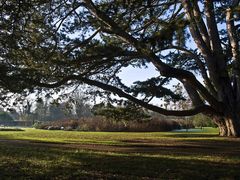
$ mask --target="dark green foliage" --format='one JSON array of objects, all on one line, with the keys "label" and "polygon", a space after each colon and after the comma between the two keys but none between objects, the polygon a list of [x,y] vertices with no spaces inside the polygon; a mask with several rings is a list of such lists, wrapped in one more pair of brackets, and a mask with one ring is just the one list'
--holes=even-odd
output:
[{"label": "dark green foliage", "polygon": [[170,79],[168,78],[154,77],[156,78],[152,78],[145,81],[138,81],[133,83],[135,84],[131,87],[133,92],[134,96],[143,95],[144,95],[149,98],[155,97],[158,98],[166,98],[174,100],[172,101],[185,100],[185,99],[181,94],[177,94],[168,88],[164,87],[164,85],[166,85],[169,83]]},{"label": "dark green foliage", "polygon": [[37,103],[37,106],[33,113],[34,113],[35,117],[37,121],[53,121],[66,119],[71,117],[72,115],[68,110],[65,103],[58,104],[54,103],[43,102],[41,103]]},{"label": "dark green foliage", "polygon": [[[79,74],[115,84],[122,88],[117,74],[121,68],[130,66],[137,67],[146,67],[149,61],[137,53],[137,51],[131,50],[132,46],[122,42],[122,40],[111,35],[105,24],[95,19],[90,12],[80,10],[82,4],[77,2],[63,4],[59,1],[55,1],[51,3],[38,1],[22,2],[13,1],[8,4],[2,4],[3,8],[1,26],[11,34],[10,38],[5,38],[7,34],[0,34],[3,40],[1,44],[6,52],[3,55],[1,63],[2,69],[2,86],[15,92],[19,92],[23,89],[28,88],[33,88],[39,82],[55,82],[63,77],[74,74]],[[153,18],[160,14],[167,15],[168,6],[174,5],[174,1],[158,9],[152,8],[161,2],[148,3],[148,1],[138,2],[133,1],[129,4],[122,1],[106,2],[97,3],[97,7],[103,12],[115,19],[117,24],[128,32],[132,32],[133,36],[146,44],[146,46],[157,49],[162,48],[170,44],[174,40],[179,40],[179,35],[185,33],[179,33],[179,30],[183,31],[188,24],[182,13],[176,14],[176,18],[169,21],[163,17]],[[103,30],[98,33],[99,38],[91,38],[87,34],[93,34],[100,26]],[[134,31],[141,27],[144,23],[150,23],[149,27],[143,28],[144,32]],[[147,93],[144,89],[138,88],[137,93]],[[169,93],[170,91],[162,87],[161,96],[164,92]],[[11,62],[11,66],[5,62]],[[157,94],[153,91],[152,96]],[[12,7],[11,12],[8,7]],[[9,19],[5,18],[9,15]],[[161,81],[161,76],[158,81]],[[25,66],[18,66],[21,64]]]},{"label": "dark green foliage", "polygon": [[[239,119],[240,103],[240,91],[239,34],[239,1],[206,1],[198,0],[194,1],[158,0],[153,1],[145,0],[141,1],[109,0],[95,1],[91,0],[73,1],[42,1],[1,1],[0,24],[0,88],[14,92],[23,92],[27,89],[32,92],[55,88],[59,93],[61,88],[68,87],[74,88],[83,83],[97,87],[100,95],[105,95],[109,100],[116,99],[113,94],[153,111],[166,115],[182,116],[190,116],[202,113],[214,118],[221,130],[221,136],[240,136],[240,123]],[[122,82],[120,72],[126,68],[136,68],[140,69],[149,67],[150,65],[154,67],[158,74],[155,78],[150,76],[148,80],[140,79],[133,85],[127,85]],[[168,101],[169,105],[180,103],[184,98],[166,86],[176,81],[181,82],[182,90],[187,92],[191,102],[189,108],[175,109],[164,109],[162,105],[158,106],[151,104],[153,98],[161,98]],[[130,119],[123,109],[114,109],[115,114],[125,114],[124,117],[109,115],[109,117],[116,119]],[[233,127],[222,127],[228,124],[229,118]],[[107,114],[113,114],[111,108]],[[88,94],[96,94],[94,91]]]},{"label": "dark green foliage", "polygon": [[64,119],[66,118],[66,114],[65,110],[66,112],[64,105],[60,105],[59,103],[59,105],[51,104],[49,107],[49,120],[55,120]]},{"label": "dark green foliage", "polygon": [[0,124],[2,122],[6,122],[13,121],[13,118],[6,112],[0,112]]},{"label": "dark green foliage", "polygon": [[93,107],[93,111],[94,115],[97,115],[106,117],[108,119],[112,119],[118,121],[124,120],[127,121],[139,120],[140,121],[146,119],[150,117],[144,110],[143,108],[134,104],[130,103],[124,106],[114,106],[108,103],[107,105],[101,104],[96,105]]},{"label": "dark green foliage", "polygon": [[195,127],[217,127],[217,125],[213,123],[212,119],[207,116],[206,116],[202,114],[198,114],[198,115],[193,116],[193,123]]},{"label": "dark green foliage", "polygon": [[[146,98],[142,99],[145,102],[154,98],[162,98],[167,96],[167,99],[180,100],[183,98],[173,93],[171,89],[164,87],[173,79],[160,76],[151,78],[146,81],[139,80],[132,86],[128,87],[122,83],[118,75],[124,67],[145,68],[150,64],[149,57],[144,56],[136,50],[132,44],[126,42],[114,35],[113,31],[107,27],[103,21],[99,21],[94,17],[90,11],[86,11],[85,5],[75,1],[72,3],[61,3],[60,1],[48,2],[37,1],[23,2],[12,1],[7,4],[2,4],[3,10],[2,14],[1,26],[12,36],[9,38],[5,38],[7,34],[1,33],[2,42],[0,44],[6,52],[2,54],[1,67],[0,85],[14,92],[21,92],[24,88],[32,89],[37,86],[45,86],[44,83],[49,84],[60,83],[52,87],[58,87],[65,84],[70,85],[78,85],[81,81],[71,76],[86,77],[95,80],[100,81],[105,84],[112,85],[124,90],[136,98],[139,94]],[[96,2],[96,6],[103,13],[112,18],[113,21],[127,33],[129,33],[140,42],[150,49],[158,51],[167,47],[174,42],[184,45],[188,34],[185,30],[189,23],[182,12],[176,12],[171,8],[177,7],[177,2],[172,2],[164,1],[166,4],[161,1],[149,2],[151,1],[106,1]],[[192,62],[186,64],[180,61],[178,66],[182,65],[187,68],[196,67],[195,63],[188,59],[184,62]],[[163,56],[157,53],[160,58],[169,59],[167,55]],[[70,77],[68,83],[61,80]],[[173,12],[174,18],[167,17]],[[175,53],[181,58],[179,53]],[[8,9],[12,6],[12,10]],[[5,18],[9,15],[9,19]]]}]

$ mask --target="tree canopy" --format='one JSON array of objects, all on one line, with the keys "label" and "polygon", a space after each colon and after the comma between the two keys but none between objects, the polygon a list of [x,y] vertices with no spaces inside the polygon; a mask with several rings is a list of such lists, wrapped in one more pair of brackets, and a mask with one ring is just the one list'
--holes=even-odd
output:
[{"label": "tree canopy", "polygon": [[144,109],[134,104],[127,102],[127,103],[121,106],[116,107],[113,105],[109,103],[105,105],[105,104],[102,103],[94,105],[92,109],[94,115],[97,115],[105,117],[108,119],[109,119],[117,121],[142,121],[146,120],[150,118],[150,116],[146,111],[145,113]]},{"label": "tree canopy", "polygon": [[[156,0],[152,1],[146,0],[80,0],[26,1],[6,0],[0,2],[1,11],[0,24],[0,86],[4,89],[20,93],[23,89],[33,90],[38,87],[53,88],[64,86],[76,85],[84,83],[104,90],[125,98],[148,109],[165,115],[186,116],[197,114],[201,112],[211,117],[219,125],[221,136],[240,136],[240,83],[239,30],[240,9],[239,0],[220,1],[204,0]],[[185,110],[170,110],[150,103],[153,98],[165,99],[175,102],[183,99],[182,95],[176,92],[167,86],[173,79],[180,82],[187,92],[192,103],[192,108]],[[159,73],[159,76],[150,78],[144,81],[139,80],[130,86],[125,85],[119,76],[119,72],[126,67],[141,68],[146,68],[149,64],[153,65]]]}]

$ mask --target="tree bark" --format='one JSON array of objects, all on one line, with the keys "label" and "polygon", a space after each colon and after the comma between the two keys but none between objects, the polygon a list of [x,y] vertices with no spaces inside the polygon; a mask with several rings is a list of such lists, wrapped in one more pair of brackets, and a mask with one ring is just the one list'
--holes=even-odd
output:
[{"label": "tree bark", "polygon": [[226,125],[227,123],[228,132],[227,136],[232,137],[240,137],[240,126],[239,119],[235,117],[231,118],[226,118],[225,122],[226,121],[227,122]]},{"label": "tree bark", "polygon": [[219,129],[219,136],[226,137],[240,137],[240,119],[235,116],[236,117],[214,117],[213,120],[217,125]]},{"label": "tree bark", "polygon": [[213,116],[213,120],[216,125],[217,123],[217,125],[219,129],[219,136],[227,136],[227,132],[228,132],[226,124],[224,121],[224,118],[220,117],[216,117],[218,116],[214,117]]}]

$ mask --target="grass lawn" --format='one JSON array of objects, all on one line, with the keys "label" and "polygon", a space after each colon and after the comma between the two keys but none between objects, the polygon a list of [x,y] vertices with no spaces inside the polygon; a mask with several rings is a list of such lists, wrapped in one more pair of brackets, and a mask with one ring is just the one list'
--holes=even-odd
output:
[{"label": "grass lawn", "polygon": [[0,131],[0,179],[194,179],[240,179],[240,139],[236,138],[224,138],[218,137],[218,133],[216,129],[206,128],[201,132],[189,132],[139,133],[105,132],[83,132],[24,129],[24,131]]}]

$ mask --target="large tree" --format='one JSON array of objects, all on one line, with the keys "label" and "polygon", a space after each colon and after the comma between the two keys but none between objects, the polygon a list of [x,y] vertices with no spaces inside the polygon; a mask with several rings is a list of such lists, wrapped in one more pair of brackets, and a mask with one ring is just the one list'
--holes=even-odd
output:
[{"label": "large tree", "polygon": [[[1,8],[0,33],[1,70],[0,85],[14,91],[29,88],[39,87],[54,88],[74,84],[85,83],[113,93],[149,109],[165,115],[188,116],[200,113],[210,116],[219,127],[221,136],[240,136],[240,82],[239,31],[240,9],[239,0],[220,1],[206,0],[143,0],[63,0],[43,1],[29,1],[5,0],[0,3]],[[187,110],[170,110],[150,104],[152,98],[163,98],[175,102],[184,98],[165,86],[175,80],[180,82],[188,94],[192,102],[192,108]],[[153,77],[147,80],[135,82],[132,86],[128,87],[119,79],[119,72],[126,67],[141,68],[149,65],[153,65],[159,73],[159,77]]]}]

